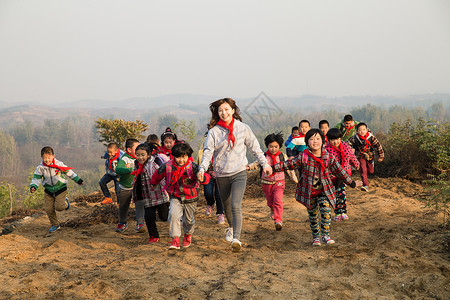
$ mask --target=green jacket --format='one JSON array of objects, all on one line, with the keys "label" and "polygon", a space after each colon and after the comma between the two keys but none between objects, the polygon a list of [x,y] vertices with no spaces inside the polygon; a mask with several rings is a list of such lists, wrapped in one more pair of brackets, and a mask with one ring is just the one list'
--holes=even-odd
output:
[{"label": "green jacket", "polygon": [[132,184],[134,179],[134,175],[131,175],[131,173],[134,169],[135,159],[132,157],[127,153],[125,153],[119,161],[116,167],[115,171],[119,176],[119,188],[128,190],[132,189]]},{"label": "green jacket", "polygon": [[344,122],[343,120],[334,127],[338,129],[340,129],[343,135],[342,141],[346,141],[351,137],[355,135],[356,131],[356,126],[360,123],[356,121],[352,121],[354,122],[354,126],[349,130],[347,132],[347,129],[344,124]]}]

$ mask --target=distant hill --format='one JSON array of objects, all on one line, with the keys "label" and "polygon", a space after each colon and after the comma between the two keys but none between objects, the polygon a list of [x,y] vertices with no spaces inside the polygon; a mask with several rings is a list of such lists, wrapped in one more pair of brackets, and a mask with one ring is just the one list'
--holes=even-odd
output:
[{"label": "distant hill", "polygon": [[[110,118],[121,118],[130,120],[139,119],[147,120],[166,114],[172,114],[181,119],[200,121],[209,117],[208,103],[220,98],[215,96],[184,94],[177,94],[157,97],[136,97],[114,102],[105,100],[90,99],[51,106],[46,104],[35,104],[31,105],[26,103],[16,104],[0,103],[0,126],[3,128],[15,123],[21,123],[27,121],[39,123],[46,119],[63,119],[70,116],[82,116],[94,119],[99,117]],[[436,102],[442,102],[446,108],[450,108],[450,94],[426,94],[422,95],[394,96],[351,96],[334,98],[311,95],[305,95],[298,97],[275,97],[267,96],[280,110],[292,112],[302,111],[306,112],[326,110],[332,110],[345,112],[355,107],[371,104],[388,107],[395,105],[410,107],[419,106],[425,108]],[[254,103],[254,98],[235,99],[242,110],[246,109],[250,104]]]}]

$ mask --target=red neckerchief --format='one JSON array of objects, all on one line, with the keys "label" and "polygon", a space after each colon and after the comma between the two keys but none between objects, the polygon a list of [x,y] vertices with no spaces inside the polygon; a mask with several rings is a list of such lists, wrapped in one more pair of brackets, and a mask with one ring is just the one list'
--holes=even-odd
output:
[{"label": "red neckerchief", "polygon": [[131,172],[132,175],[136,175],[134,176],[137,177],[141,174],[142,174],[145,163],[141,165],[138,161],[137,164],[138,162],[138,169],[133,171],[134,172]]},{"label": "red neckerchief", "polygon": [[232,143],[232,147],[234,147],[235,143],[235,137],[233,133],[234,119],[233,117],[232,120],[228,126],[224,121],[220,119],[216,124],[226,129],[228,129],[229,133],[228,136],[228,141],[231,141]]},{"label": "red neckerchief", "polygon": [[119,157],[120,153],[120,149],[117,149],[117,151],[114,157],[112,158],[109,157],[108,160],[108,165],[110,170],[114,172],[114,170],[112,166],[112,162],[116,160]]},{"label": "red neckerchief", "polygon": [[[276,157],[277,157],[282,153],[279,151],[274,155],[271,154],[269,150],[267,150],[266,153],[269,157],[271,157],[273,165],[275,165],[277,162]],[[269,176],[271,177],[275,175],[275,172],[274,172]]]},{"label": "red neckerchief", "polygon": [[305,149],[304,152],[306,152],[306,154],[310,157],[322,167],[324,172],[325,172],[325,167],[322,161],[313,154],[311,153],[309,149]]},{"label": "red neckerchief", "polygon": [[327,145],[329,142],[327,136],[325,134],[324,138],[325,136],[325,141]]},{"label": "red neckerchief", "polygon": [[372,147],[371,143],[368,140],[369,132],[368,132],[363,136],[362,136],[358,134],[357,134],[359,138],[365,141],[366,143],[364,150],[361,152],[365,152],[370,144],[371,148]]},{"label": "red neckerchief", "polygon": [[174,168],[175,167],[176,170],[173,172],[171,177],[170,184],[167,186],[170,186],[175,183],[179,181],[179,180],[183,174],[186,167],[190,162],[189,159],[186,164],[183,166],[177,166],[175,161],[174,160],[172,164]]},{"label": "red neckerchief", "polygon": [[335,147],[334,145],[330,144],[330,146],[340,153],[342,161],[342,163],[344,162],[345,158],[345,152],[343,148],[342,141],[339,146],[339,148]]},{"label": "red neckerchief", "polygon": [[171,153],[171,150],[167,149],[164,145],[162,145],[159,150],[159,153],[161,153],[165,155],[171,160],[173,160],[173,157]]},{"label": "red neckerchief", "polygon": [[345,128],[345,124],[344,127],[346,130],[346,135],[348,135],[350,130],[354,128],[355,127],[355,123],[353,121],[353,126],[349,127],[350,128],[346,127]]},{"label": "red neckerchief", "polygon": [[135,159],[137,158],[135,157],[137,156],[133,155],[127,151],[125,152],[131,157]]},{"label": "red neckerchief", "polygon": [[42,162],[44,166],[57,169],[63,172],[65,172],[71,169],[75,169],[71,167],[65,167],[59,166],[55,164],[55,160],[54,157],[51,164],[49,164],[49,165],[44,162]]}]

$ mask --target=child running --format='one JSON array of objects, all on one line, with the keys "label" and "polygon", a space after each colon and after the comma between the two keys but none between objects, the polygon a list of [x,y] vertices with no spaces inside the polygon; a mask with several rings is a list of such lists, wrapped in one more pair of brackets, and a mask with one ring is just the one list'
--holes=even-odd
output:
[{"label": "child running", "polygon": [[145,143],[149,144],[147,145],[153,144],[156,149],[155,148],[154,152],[159,153],[160,151],[160,145],[158,136],[155,134],[152,134],[148,135]]},{"label": "child running", "polygon": [[296,200],[306,206],[309,216],[313,239],[313,246],[320,246],[321,242],[320,235],[322,235],[322,242],[327,245],[336,243],[330,236],[331,213],[330,204],[334,209],[336,202],[335,188],[331,180],[332,174],[341,179],[347,184],[353,188],[360,184],[352,180],[345,170],[341,166],[338,161],[323,148],[323,144],[325,139],[322,132],[318,129],[312,129],[307,132],[305,138],[308,148],[300,155],[291,160],[279,163],[274,165],[275,172],[280,172],[287,169],[291,169],[300,168],[302,174],[298,184],[295,196]]},{"label": "child running", "polygon": [[56,213],[58,211],[68,210],[70,207],[69,199],[67,197],[67,181],[63,175],[67,176],[80,185],[83,185],[83,180],[74,173],[71,167],[67,167],[63,162],[55,159],[54,151],[52,147],[46,146],[41,149],[41,154],[42,162],[37,167],[32,178],[30,188],[30,192],[33,193],[36,191],[40,184],[42,184],[44,188],[44,202],[45,210],[49,219],[51,226],[48,232],[52,233],[60,229],[60,225]]},{"label": "child running", "polygon": [[156,212],[158,212],[159,218],[164,222],[168,220],[169,202],[169,198],[166,191],[162,191],[162,187],[165,183],[165,179],[153,189],[151,185],[151,177],[162,164],[168,161],[167,155],[154,153],[158,146],[153,143],[149,144],[145,143],[137,146],[135,152],[136,154],[135,169],[131,174],[135,176],[133,183],[133,198],[135,202],[142,201],[144,202],[145,212],[145,221],[148,229],[149,237],[148,243],[151,244],[159,242],[159,233],[156,224]]},{"label": "child running", "polygon": [[112,142],[107,145],[107,150],[101,158],[106,159],[105,164],[106,172],[104,176],[100,179],[99,184],[102,192],[104,196],[104,200],[100,204],[109,204],[113,202],[111,196],[111,194],[107,185],[109,182],[113,181],[115,189],[116,197],[118,196],[119,186],[118,180],[119,176],[115,173],[115,169],[119,161],[125,153],[119,149],[117,143]]},{"label": "child running", "polygon": [[355,154],[357,157],[360,164],[360,172],[363,184],[361,190],[368,192],[369,188],[368,173],[370,174],[374,173],[374,166],[375,150],[376,150],[379,158],[378,159],[379,162],[383,161],[384,157],[384,152],[382,147],[380,143],[376,137],[369,131],[367,125],[362,122],[356,125],[356,130],[357,134],[349,139],[348,143],[351,147],[355,149]]},{"label": "child running", "polygon": [[[182,223],[184,235],[182,245],[185,249],[191,245],[195,222],[195,213],[198,199],[197,190],[199,181],[196,175],[199,171],[199,167],[189,159],[192,155],[193,151],[189,144],[185,143],[180,143],[173,146],[172,151],[173,159],[168,161],[164,164],[152,175],[151,184],[155,187],[159,182],[165,178],[165,183],[163,191],[167,191],[170,198],[169,218],[169,235],[173,238],[169,246],[169,250],[180,249],[181,224],[180,219],[182,219]],[[200,184],[208,184],[210,178],[207,173],[204,180],[200,180]]]},{"label": "child running", "polygon": [[171,159],[172,159],[171,155],[171,151],[174,145],[178,143],[179,142],[175,133],[173,133],[170,127],[167,127],[164,133],[161,134],[161,146],[159,152],[160,153],[164,154]]},{"label": "child running", "polygon": [[[125,144],[126,152],[119,162],[116,168],[116,172],[119,176],[119,192],[118,196],[119,206],[119,222],[115,232],[122,233],[128,228],[127,224],[128,212],[132,197],[132,193],[134,177],[131,173],[133,172],[136,158],[135,153],[135,148],[139,145],[139,141],[135,139],[127,139]],[[135,201],[136,215],[136,232],[141,233],[146,232],[146,227],[144,223],[144,218],[145,210],[143,201]]]},{"label": "child running", "polygon": [[322,132],[325,137],[325,145],[328,144],[329,140],[328,142],[327,132],[329,131],[329,122],[326,120],[321,120],[319,123],[319,128]]},{"label": "child running", "polygon": [[[340,164],[351,177],[352,172],[350,164],[357,169],[359,169],[359,163],[350,146],[346,143],[342,142],[342,138],[343,134],[338,128],[333,128],[328,131],[327,135],[329,142],[325,147],[328,153],[333,154]],[[346,220],[348,219],[347,213],[346,198],[345,185],[343,181],[332,175],[332,180],[335,185],[336,191],[336,204],[334,212],[335,212],[335,221]]]},{"label": "child running", "polygon": [[286,152],[289,158],[290,159],[291,159],[296,156],[300,153],[307,148],[307,144],[305,142],[305,135],[310,129],[310,122],[307,120],[301,120],[299,123],[299,135],[297,136],[293,136],[292,140],[291,141],[286,147]]},{"label": "child running", "polygon": [[233,227],[226,230],[226,240],[231,242],[232,252],[239,252],[241,248],[241,243],[240,238],[242,226],[242,202],[245,190],[247,178],[246,167],[248,163],[246,156],[247,146],[263,168],[263,172],[267,175],[272,175],[272,169],[268,164],[267,160],[264,155],[256,138],[249,126],[243,123],[240,114],[239,108],[234,100],[230,98],[222,98],[210,104],[211,117],[208,134],[203,149],[203,156],[198,177],[201,182],[214,156],[213,166],[216,173],[216,179],[228,224]]},{"label": "child running", "polygon": [[[285,176],[284,172],[271,173],[273,175],[267,175],[261,172],[261,182],[263,191],[267,200],[267,205],[271,211],[271,217],[275,224],[275,229],[279,232],[283,226],[282,220],[283,208],[283,195],[285,187]],[[280,131],[278,134],[272,133],[265,137],[264,141],[268,150],[265,154],[266,157],[270,166],[272,166],[288,159],[286,157],[280,150],[283,144],[283,137]],[[295,173],[291,170],[287,170],[288,174],[294,182],[298,183]],[[249,169],[253,169],[257,162],[250,164]]]}]

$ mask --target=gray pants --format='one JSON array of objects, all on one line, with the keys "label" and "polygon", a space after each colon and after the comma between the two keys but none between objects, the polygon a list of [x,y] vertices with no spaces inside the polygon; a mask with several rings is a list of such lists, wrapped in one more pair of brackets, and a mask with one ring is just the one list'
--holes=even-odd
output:
[{"label": "gray pants", "polygon": [[221,199],[223,203],[225,215],[230,226],[232,225],[233,231],[233,238],[240,239],[241,232],[242,226],[242,208],[241,208],[247,181],[247,173],[245,170],[234,175],[227,177],[217,177],[216,182],[218,186]]},{"label": "gray pants", "polygon": [[[119,223],[126,224],[127,222],[128,212],[132,197],[132,192],[131,188],[130,190],[119,189],[118,199],[119,205]],[[144,224],[145,209],[144,205],[144,201],[139,201],[135,203],[136,213],[136,224]]]},{"label": "gray pants", "polygon": [[176,198],[171,198],[170,200],[169,215],[168,219],[169,223],[169,235],[173,238],[181,236],[181,223],[180,219],[182,219],[183,230],[184,234],[193,234],[195,222],[195,217],[194,219],[197,203],[197,201],[190,203],[182,204],[180,200]]}]

